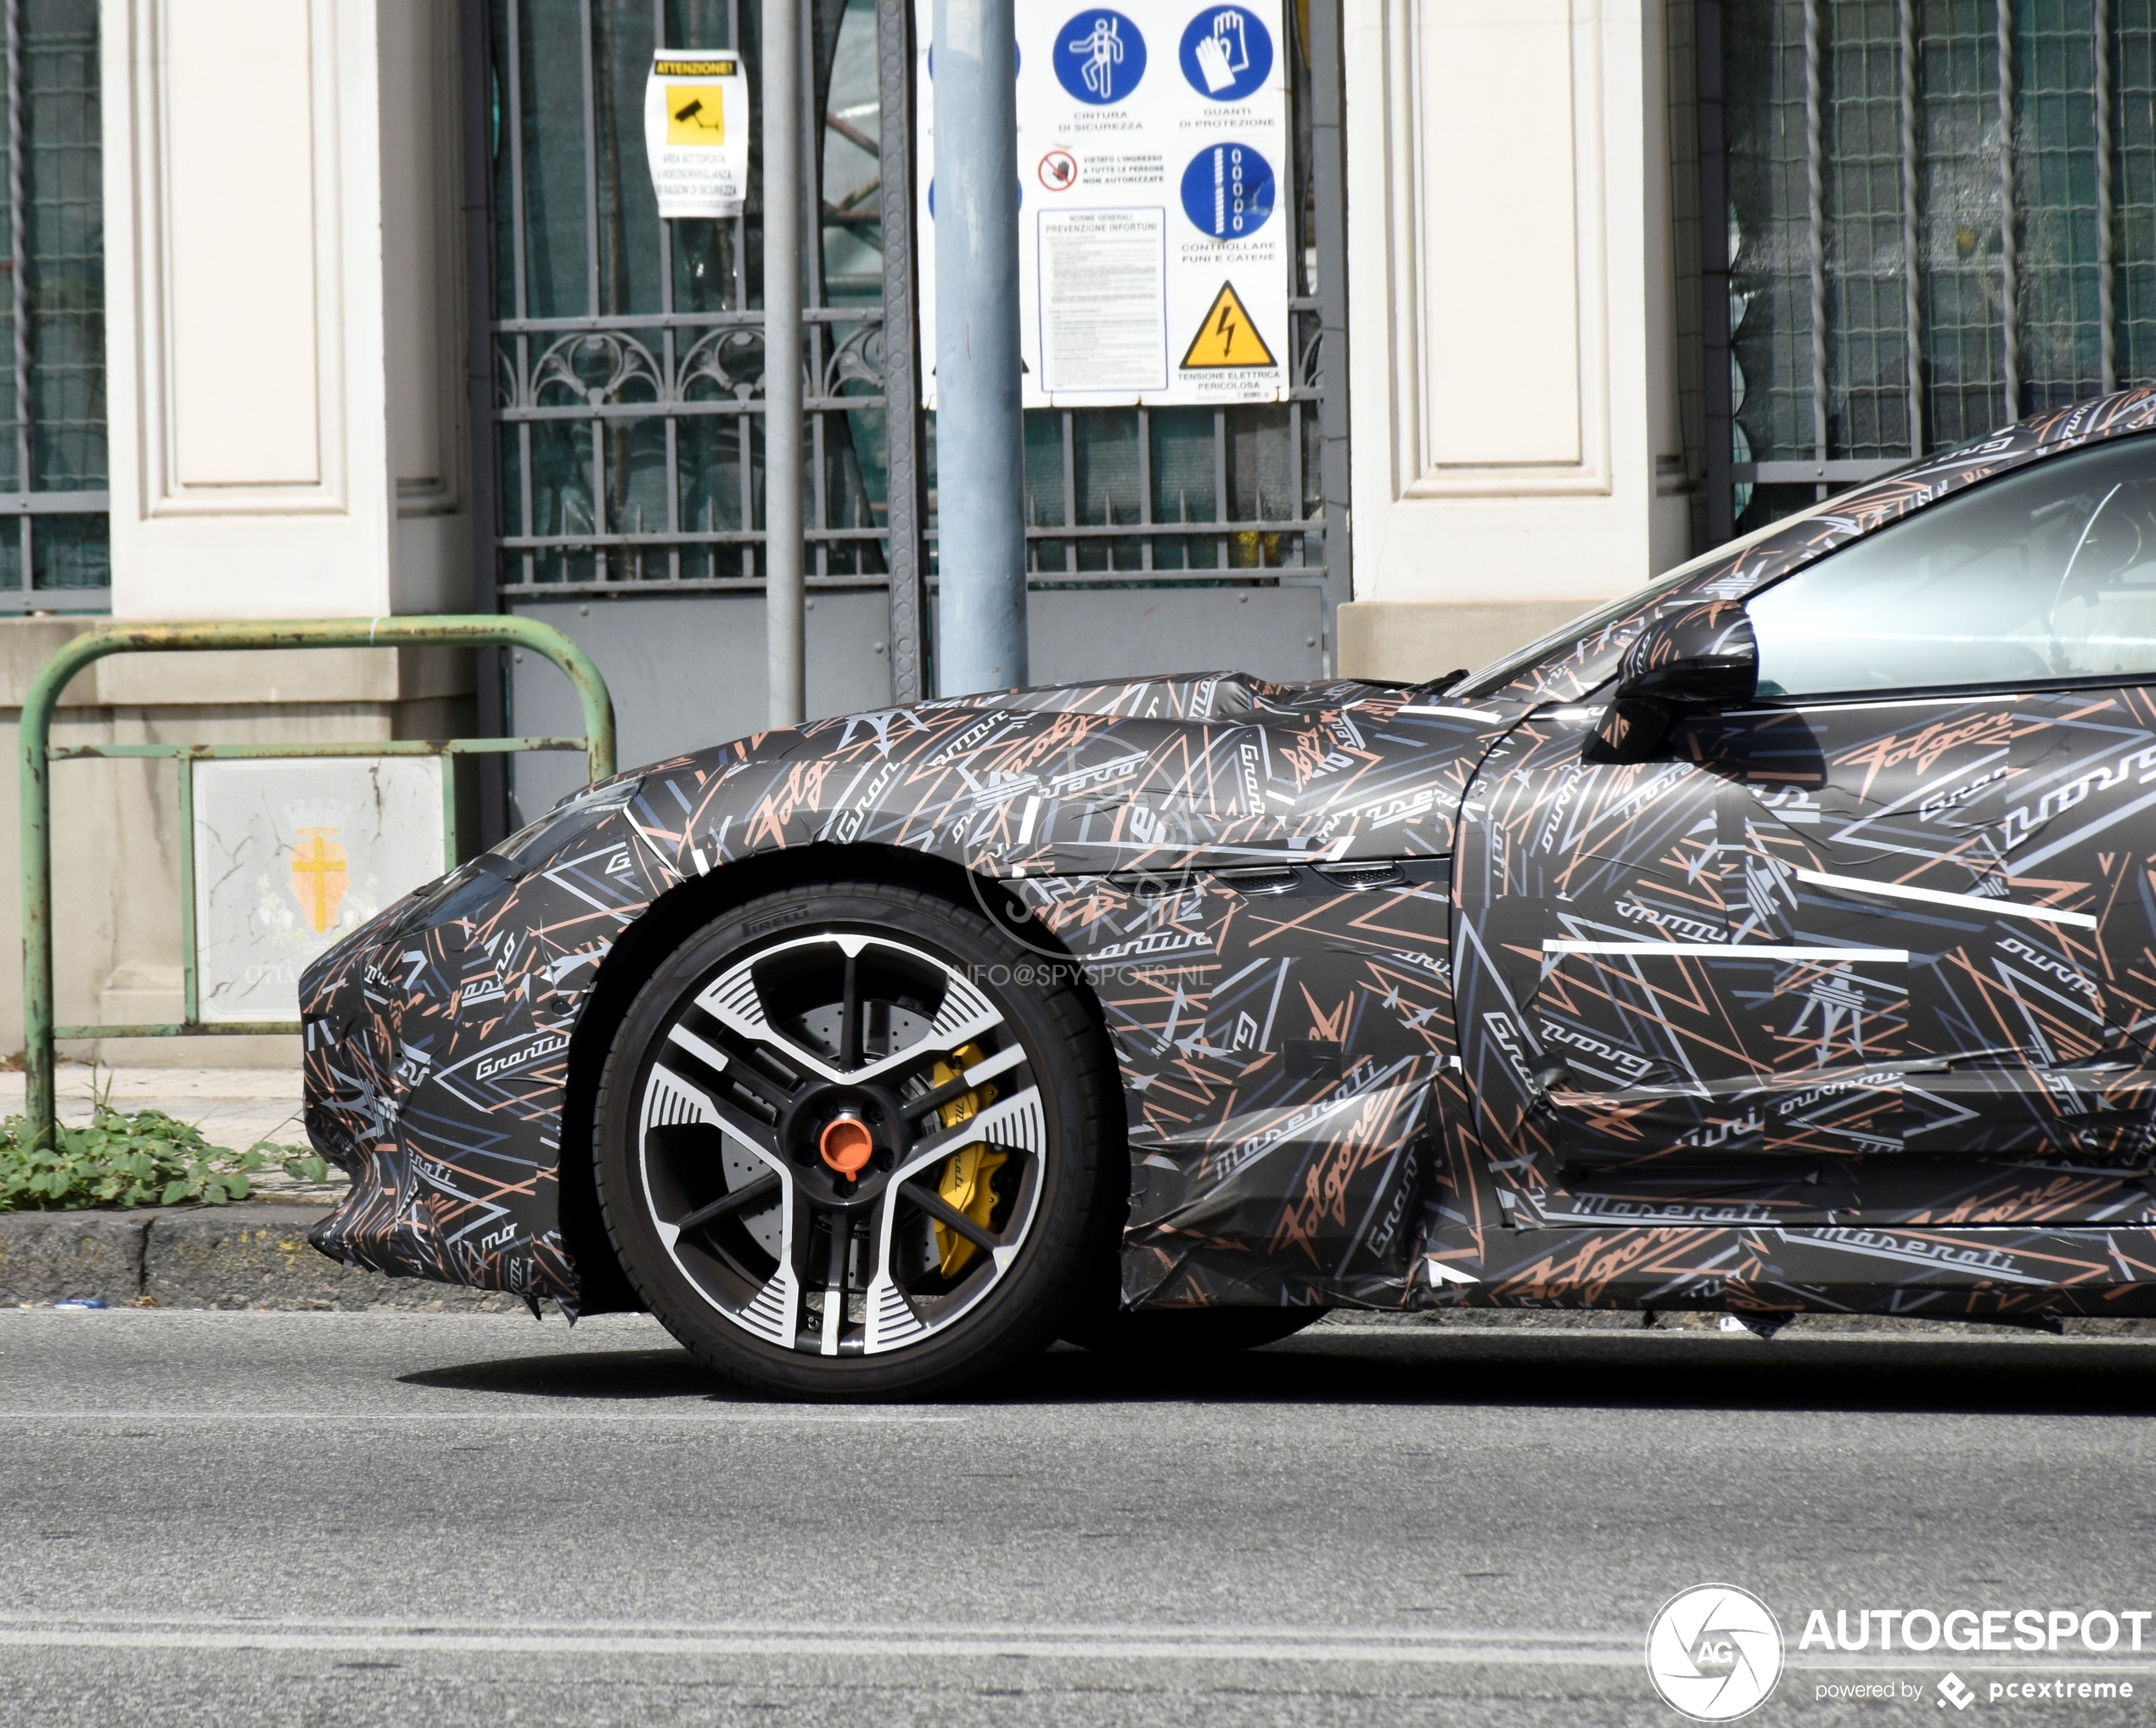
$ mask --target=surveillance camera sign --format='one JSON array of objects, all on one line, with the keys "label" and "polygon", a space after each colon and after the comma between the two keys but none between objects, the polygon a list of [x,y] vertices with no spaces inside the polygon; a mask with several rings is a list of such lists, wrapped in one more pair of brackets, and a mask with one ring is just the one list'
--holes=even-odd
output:
[{"label": "surveillance camera sign", "polygon": [[663,52],[655,54],[647,85],[644,120],[648,160],[661,218],[729,218],[742,214],[747,194],[751,121],[747,79],[741,60],[734,55],[690,56]]},{"label": "surveillance camera sign", "polygon": [[[1278,0],[1259,4],[1078,6],[1070,0],[1016,0],[1018,149],[1024,402],[1028,407],[1227,404],[1285,401],[1289,392],[1289,303],[1296,253],[1287,56],[1292,52]],[[925,407],[935,407],[934,76],[931,0],[917,0],[920,97],[917,171]]]}]

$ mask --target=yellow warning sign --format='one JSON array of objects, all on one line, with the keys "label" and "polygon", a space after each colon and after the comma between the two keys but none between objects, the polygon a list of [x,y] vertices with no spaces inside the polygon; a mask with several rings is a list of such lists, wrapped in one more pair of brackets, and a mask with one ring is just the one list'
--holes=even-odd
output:
[{"label": "yellow warning sign", "polygon": [[665,89],[668,121],[666,141],[669,145],[717,146],[726,143],[722,93],[716,85],[668,85]]},{"label": "yellow warning sign", "polygon": [[1231,282],[1223,283],[1181,362],[1181,370],[1272,367],[1277,362],[1251,321]]}]

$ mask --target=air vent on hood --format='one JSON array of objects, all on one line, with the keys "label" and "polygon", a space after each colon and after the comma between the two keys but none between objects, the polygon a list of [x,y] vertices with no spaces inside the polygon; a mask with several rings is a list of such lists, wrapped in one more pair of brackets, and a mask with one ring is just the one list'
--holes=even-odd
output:
[{"label": "air vent on hood", "polygon": [[1319,873],[1336,884],[1361,891],[1402,885],[1407,878],[1398,864],[1385,861],[1323,864],[1317,867]]},{"label": "air vent on hood", "polygon": [[1300,872],[1291,866],[1261,866],[1227,869],[1216,872],[1215,880],[1244,895],[1275,895],[1293,891],[1300,881]]}]

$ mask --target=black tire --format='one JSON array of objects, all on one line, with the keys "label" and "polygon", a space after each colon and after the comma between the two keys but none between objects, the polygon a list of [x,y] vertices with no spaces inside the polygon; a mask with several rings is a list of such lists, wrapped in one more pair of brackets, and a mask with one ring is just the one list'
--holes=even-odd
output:
[{"label": "black tire", "polygon": [[609,1237],[627,1276],[652,1311],[697,1358],[744,1387],[781,1397],[832,1400],[916,1398],[949,1391],[1043,1348],[1063,1330],[1113,1247],[1128,1181],[1120,1148],[1120,1099],[1105,1040],[1072,968],[1041,958],[978,911],[911,889],[857,879],[774,892],[726,912],[679,945],[645,982],[617,1030],[597,1091],[595,1184]]},{"label": "black tire", "polygon": [[1322,1318],[1330,1310],[1321,1307],[1220,1307],[1216,1308],[1121,1310],[1092,1315],[1065,1327],[1063,1339],[1091,1350],[1137,1362],[1199,1364],[1212,1358],[1262,1347],[1296,1333]]}]

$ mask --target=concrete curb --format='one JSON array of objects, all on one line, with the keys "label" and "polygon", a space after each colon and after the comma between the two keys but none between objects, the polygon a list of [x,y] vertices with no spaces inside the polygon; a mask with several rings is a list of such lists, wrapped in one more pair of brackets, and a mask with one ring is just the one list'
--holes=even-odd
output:
[{"label": "concrete curb", "polygon": [[0,1215],[0,1304],[43,1303],[85,1296],[115,1303],[139,1299],[149,1220],[144,1211],[54,1211],[15,1212]]},{"label": "concrete curb", "polygon": [[308,1245],[306,1233],[326,1213],[321,1207],[242,1202],[222,1207],[0,1213],[0,1304],[21,1305],[89,1298],[111,1304],[198,1309],[362,1310],[507,1311],[523,1308],[517,1297],[383,1275],[337,1264]]}]

